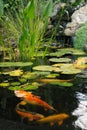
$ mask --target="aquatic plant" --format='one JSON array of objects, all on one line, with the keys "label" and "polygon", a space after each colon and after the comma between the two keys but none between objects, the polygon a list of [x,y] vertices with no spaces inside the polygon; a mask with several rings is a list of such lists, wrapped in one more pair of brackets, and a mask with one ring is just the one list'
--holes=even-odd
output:
[{"label": "aquatic plant", "polygon": [[44,32],[45,32],[48,22],[48,19],[51,13],[52,9],[52,2],[53,1],[49,0],[47,3],[44,9],[42,14],[39,14],[39,1],[35,2],[33,1],[35,0],[31,0],[23,11],[22,28],[22,32],[19,39],[19,46],[18,44],[20,56],[23,60],[24,57],[24,59],[26,58],[28,59],[33,57],[37,52],[43,41]]}]

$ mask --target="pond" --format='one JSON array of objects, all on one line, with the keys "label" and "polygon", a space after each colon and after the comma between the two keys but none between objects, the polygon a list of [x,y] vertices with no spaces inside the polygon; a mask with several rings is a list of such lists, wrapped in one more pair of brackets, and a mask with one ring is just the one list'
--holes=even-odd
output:
[{"label": "pond", "polygon": [[[33,60],[33,64],[29,63],[26,65],[20,62],[23,65],[19,65],[19,63],[15,62],[11,65],[9,65],[9,62],[2,63],[1,61],[0,65],[0,119],[3,119],[8,121],[15,122],[20,126],[24,125],[22,130],[26,130],[26,128],[35,129],[46,129],[77,130],[86,130],[87,128],[87,70],[87,66],[83,67],[78,63],[73,62],[79,57],[74,56],[73,59],[71,54],[70,54],[63,57],[59,60],[61,61],[57,61],[57,57],[53,58],[48,56],[46,59],[37,58],[34,62]],[[23,118],[23,114],[22,116],[16,112],[17,107],[25,113],[26,112],[32,112],[34,115],[38,113],[46,117],[60,115],[60,118],[62,118],[62,114],[66,114],[68,118],[63,119],[54,121],[55,119],[51,122],[50,121],[42,123],[38,122],[36,119],[31,121],[27,117]],[[38,98],[47,103],[51,106],[57,110],[55,111],[52,109],[47,109],[47,110],[42,106],[38,105],[38,103],[35,104],[30,102],[29,103],[21,102],[23,98],[22,99],[15,94],[16,91],[20,91],[21,90],[25,92],[32,92],[33,96],[33,97]],[[72,62],[73,63],[78,66],[75,68],[71,67],[73,66]],[[86,61],[87,61],[86,55],[85,57]],[[65,60],[64,62],[64,58],[66,58]],[[53,61],[55,60],[56,62]],[[55,117],[50,117],[53,118]]]}]

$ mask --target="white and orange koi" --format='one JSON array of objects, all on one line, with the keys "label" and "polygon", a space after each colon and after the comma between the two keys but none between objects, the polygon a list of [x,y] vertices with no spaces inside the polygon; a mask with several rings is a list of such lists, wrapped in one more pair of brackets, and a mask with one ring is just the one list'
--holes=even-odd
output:
[{"label": "white and orange koi", "polygon": [[46,102],[41,99],[39,99],[41,98],[35,95],[30,92],[28,92],[21,90],[15,90],[14,92],[16,96],[21,98],[26,102],[32,104],[39,105],[45,108],[45,110],[51,109],[52,110],[57,112],[58,111]]}]

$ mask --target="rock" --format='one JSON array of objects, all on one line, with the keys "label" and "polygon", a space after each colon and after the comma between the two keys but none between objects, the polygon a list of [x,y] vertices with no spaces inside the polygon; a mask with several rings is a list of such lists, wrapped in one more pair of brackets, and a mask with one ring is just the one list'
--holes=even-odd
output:
[{"label": "rock", "polygon": [[86,5],[82,7],[77,10],[73,13],[71,17],[72,21],[73,22],[68,23],[66,26],[64,33],[66,36],[74,36],[76,32],[77,29],[82,26],[82,24],[86,22],[87,20],[87,5]]}]

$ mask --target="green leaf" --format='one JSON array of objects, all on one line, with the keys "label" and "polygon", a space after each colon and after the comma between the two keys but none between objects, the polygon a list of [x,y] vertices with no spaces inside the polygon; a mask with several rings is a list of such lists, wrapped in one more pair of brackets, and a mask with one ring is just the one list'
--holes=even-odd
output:
[{"label": "green leaf", "polygon": [[0,0],[0,18],[3,14],[3,2],[4,1]]},{"label": "green leaf", "polygon": [[52,0],[49,0],[44,10],[43,16],[47,18],[51,15],[53,6]]},{"label": "green leaf", "polygon": [[67,82],[52,82],[49,84],[53,85],[57,85],[55,86],[59,85],[57,86],[69,87],[73,86],[73,83]]},{"label": "green leaf", "polygon": [[59,62],[61,63],[66,62],[64,63],[68,62],[71,62],[71,59],[69,58],[50,58],[49,61],[54,62]]},{"label": "green leaf", "polygon": [[0,67],[15,67],[13,66],[17,67],[15,66],[19,67],[26,66],[30,66],[34,63],[30,62],[0,62]]},{"label": "green leaf", "polygon": [[35,7],[34,0],[31,0],[28,4],[24,11],[24,15],[25,15],[27,19],[34,19],[35,17]]}]

